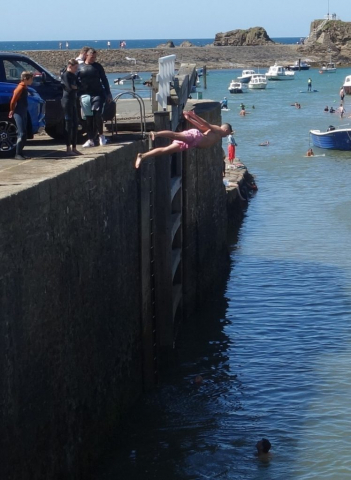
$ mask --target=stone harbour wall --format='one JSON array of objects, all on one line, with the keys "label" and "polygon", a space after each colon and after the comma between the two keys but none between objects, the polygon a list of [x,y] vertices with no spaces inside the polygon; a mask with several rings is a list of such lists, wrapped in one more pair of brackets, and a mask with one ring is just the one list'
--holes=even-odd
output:
[{"label": "stone harbour wall", "polygon": [[[145,339],[150,306],[144,305],[140,270],[142,249],[144,261],[149,252],[141,243],[140,216],[150,208],[140,203],[140,184],[149,182],[147,175],[155,175],[154,168],[134,169],[134,162],[137,152],[148,149],[146,140],[126,144],[61,172],[46,180],[27,188],[25,183],[9,196],[0,196],[0,253],[1,261],[0,284],[0,411],[2,420],[0,458],[0,477],[8,480],[71,479],[92,479],[92,468],[103,451],[111,434],[118,434],[119,421],[142,393],[145,385]],[[204,297],[213,293],[213,286],[226,276],[228,268],[226,196],[221,174],[223,165],[222,150],[218,145],[208,149],[192,151],[184,161],[183,182],[183,227],[184,303],[188,312],[193,311]],[[220,123],[219,103],[204,102],[201,113],[210,121]],[[162,201],[154,210],[164,208]],[[166,181],[153,177],[152,182]]]}]

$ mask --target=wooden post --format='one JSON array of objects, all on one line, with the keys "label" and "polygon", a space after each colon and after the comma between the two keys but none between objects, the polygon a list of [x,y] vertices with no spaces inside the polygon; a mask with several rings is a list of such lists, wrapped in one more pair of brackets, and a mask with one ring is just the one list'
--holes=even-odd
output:
[{"label": "wooden post", "polygon": [[[155,269],[155,283],[156,315],[157,335],[160,348],[172,348],[174,339],[173,315],[172,300],[172,258],[171,191],[171,163],[169,154],[155,157],[155,203],[154,207],[155,217]],[[165,130],[169,130],[170,126],[170,117],[169,112],[155,112],[155,131]],[[169,139],[156,138],[156,146],[161,147],[169,144]]]},{"label": "wooden post", "polygon": [[203,85],[204,89],[207,89],[207,69],[206,65],[204,66],[203,67]]}]

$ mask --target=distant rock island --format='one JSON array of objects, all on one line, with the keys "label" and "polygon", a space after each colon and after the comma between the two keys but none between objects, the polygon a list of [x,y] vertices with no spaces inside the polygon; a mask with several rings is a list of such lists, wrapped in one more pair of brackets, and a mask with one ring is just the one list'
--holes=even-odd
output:
[{"label": "distant rock island", "polygon": [[215,35],[214,46],[251,46],[260,45],[275,44],[268,35],[265,29],[261,27],[254,27],[246,30],[239,29],[230,31],[223,33],[218,33]]}]

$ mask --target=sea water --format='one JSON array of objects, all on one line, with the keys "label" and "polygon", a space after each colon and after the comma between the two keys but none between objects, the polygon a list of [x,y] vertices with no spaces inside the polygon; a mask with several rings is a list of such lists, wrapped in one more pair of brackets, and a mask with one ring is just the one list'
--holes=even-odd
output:
[{"label": "sea water", "polygon": [[[125,422],[122,435],[111,448],[111,455],[101,464],[96,479],[111,480],[116,478],[173,480],[208,479],[306,480],[311,479],[345,480],[351,477],[350,437],[351,425],[351,190],[351,153],[314,149],[316,157],[305,158],[305,154],[310,145],[309,130],[349,124],[351,119],[325,112],[324,106],[338,108],[340,87],[349,70],[338,69],[335,74],[320,75],[316,69],[296,73],[294,81],[269,82],[266,90],[230,95],[227,89],[230,83],[241,71],[210,71],[202,97],[220,101],[225,95],[229,100],[229,112],[223,112],[223,120],[232,124],[238,146],[235,153],[257,179],[258,191],[251,199],[241,228],[231,247],[231,270],[224,293],[212,298],[201,311],[183,325],[177,342],[175,366],[155,392],[144,396]],[[259,461],[254,455],[256,441],[266,436],[272,443],[272,459],[268,462]],[[351,116],[351,97],[345,97],[346,117]],[[312,78],[313,93],[307,93],[307,78]],[[241,102],[245,104],[248,115],[239,116]],[[203,383],[195,386],[193,382],[196,375],[203,376]],[[264,147],[258,145],[267,139],[270,145]],[[301,104],[301,109],[294,108],[295,101]]]},{"label": "sea water", "polygon": [[[4,41],[0,42],[0,51],[12,51],[50,50],[55,50],[60,49],[67,50],[67,48],[71,50],[78,50],[87,45],[94,47],[96,49],[104,49],[108,48],[108,42],[111,44],[109,48],[113,49],[120,48],[120,44],[124,41],[127,49],[152,48],[156,48],[159,44],[164,44],[170,40],[177,46],[181,45],[182,42],[189,41],[195,46],[205,46],[213,43],[214,38],[191,39],[187,38],[185,39],[117,39],[95,40],[72,40],[68,39],[45,41]],[[300,42],[300,37],[285,37],[272,39],[274,41],[285,44],[294,44]],[[66,45],[68,42],[68,48]]]}]

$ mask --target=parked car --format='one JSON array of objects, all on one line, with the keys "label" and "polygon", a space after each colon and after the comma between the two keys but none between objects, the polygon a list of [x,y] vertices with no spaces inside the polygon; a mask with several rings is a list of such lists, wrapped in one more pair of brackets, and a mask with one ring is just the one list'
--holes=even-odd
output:
[{"label": "parked car", "polygon": [[[22,71],[30,71],[34,73],[34,77],[32,86],[46,102],[46,106],[45,129],[48,135],[55,139],[59,139],[63,137],[64,127],[64,116],[61,101],[63,91],[60,79],[26,55],[7,52],[0,52],[0,82],[8,82],[14,84],[19,84]],[[104,112],[104,120],[106,121],[114,119],[116,109],[115,103],[111,101],[111,104],[107,105]],[[81,121],[83,128],[84,131],[84,125]]]},{"label": "parked car", "polygon": [[[15,155],[17,139],[17,128],[13,118],[8,118],[10,102],[14,91],[17,85],[15,84],[4,82],[0,82],[0,158],[7,158]],[[28,138],[33,138],[33,135],[44,130],[45,124],[44,118],[45,116],[45,102],[33,88],[28,87],[28,103],[27,132]]]}]

